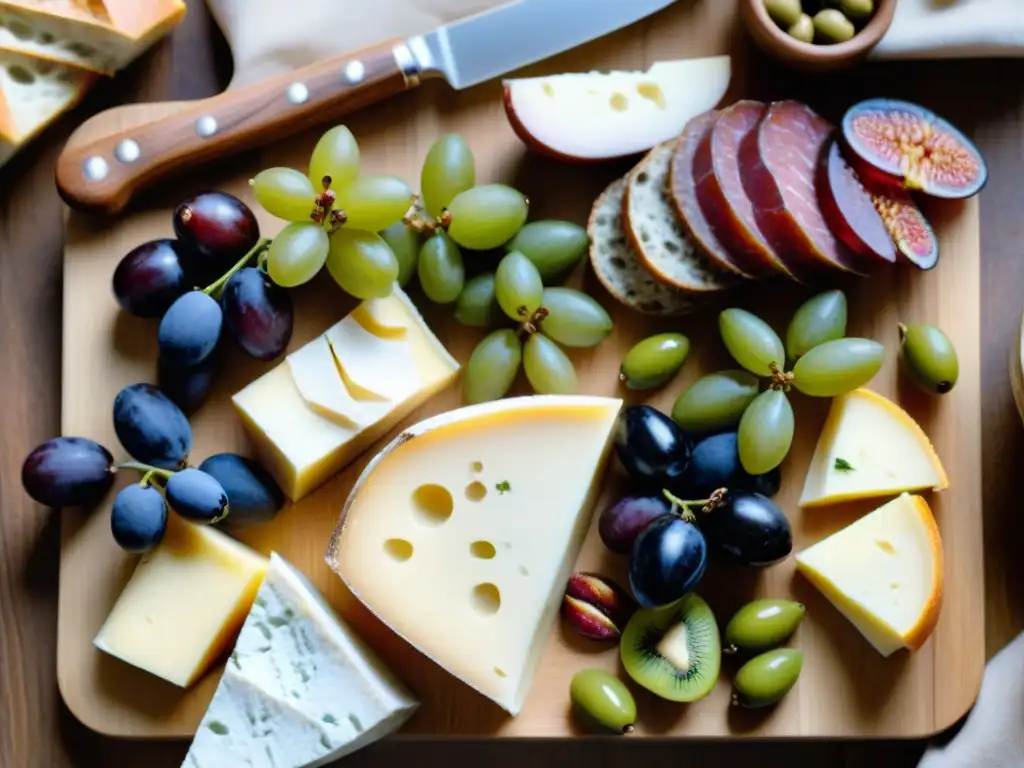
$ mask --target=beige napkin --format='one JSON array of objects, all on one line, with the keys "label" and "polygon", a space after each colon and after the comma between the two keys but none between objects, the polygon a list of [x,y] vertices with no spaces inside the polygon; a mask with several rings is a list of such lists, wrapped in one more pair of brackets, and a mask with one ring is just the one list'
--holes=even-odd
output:
[{"label": "beige napkin", "polygon": [[907,59],[980,58],[1024,56],[1024,0],[898,0],[894,20],[889,31],[872,53],[874,59]]}]

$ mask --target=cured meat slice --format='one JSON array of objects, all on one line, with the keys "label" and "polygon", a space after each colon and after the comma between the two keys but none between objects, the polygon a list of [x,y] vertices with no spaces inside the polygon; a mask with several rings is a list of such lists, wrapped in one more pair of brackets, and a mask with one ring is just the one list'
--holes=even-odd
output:
[{"label": "cured meat slice", "polygon": [[839,240],[828,227],[818,200],[816,182],[819,160],[834,131],[830,123],[803,104],[795,101],[780,101],[770,105],[756,133],[746,138],[739,151],[743,186],[753,205],[758,224],[776,250],[797,256],[810,268],[832,267],[859,274],[866,274],[868,269],[864,261]]},{"label": "cured meat slice", "polygon": [[710,132],[698,143],[693,162],[693,176],[700,208],[715,235],[746,272],[759,275],[779,273],[794,277],[793,271],[770,244],[758,225],[751,202],[746,193],[741,179],[738,158],[741,141],[749,135],[756,135],[756,129],[767,108],[762,102],[743,100],[722,111]]},{"label": "cured meat slice", "polygon": [[756,265],[745,270],[743,258],[733,257],[718,237],[701,210],[697,197],[696,185],[693,174],[693,163],[699,144],[708,136],[715,124],[720,113],[716,111],[709,111],[689,120],[676,146],[669,174],[669,190],[678,214],[697,244],[719,267],[742,277],[749,278],[759,274],[759,270]]}]

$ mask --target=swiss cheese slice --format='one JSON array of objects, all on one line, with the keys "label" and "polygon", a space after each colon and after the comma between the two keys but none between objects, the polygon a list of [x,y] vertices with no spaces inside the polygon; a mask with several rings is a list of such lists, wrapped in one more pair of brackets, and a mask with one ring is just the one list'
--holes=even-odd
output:
[{"label": "swiss cheese slice", "polygon": [[520,711],[554,624],[565,586],[589,526],[622,400],[580,396],[530,396],[466,407],[430,418],[406,430],[368,464],[347,501],[326,559],[354,594],[386,624],[431,659],[514,715]]},{"label": "swiss cheese slice", "polygon": [[902,648],[914,651],[920,648],[932,633],[939,619],[943,599],[944,565],[940,532],[927,502],[918,495],[903,494],[829,537],[796,555],[797,570],[808,578],[884,657]]},{"label": "swiss cheese slice", "polygon": [[929,489],[939,491],[948,487],[948,477],[928,437],[914,419],[895,403],[870,390],[859,389],[834,399],[814,452],[799,503],[803,507],[813,507],[853,500]]}]

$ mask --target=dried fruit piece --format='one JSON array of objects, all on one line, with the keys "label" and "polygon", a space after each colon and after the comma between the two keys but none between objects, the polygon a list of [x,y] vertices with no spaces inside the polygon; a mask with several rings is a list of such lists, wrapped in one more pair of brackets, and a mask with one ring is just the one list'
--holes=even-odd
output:
[{"label": "dried fruit piece", "polygon": [[891,187],[885,191],[873,194],[872,201],[893,241],[899,254],[907,261],[924,270],[932,269],[937,263],[939,256],[938,241],[931,226],[909,193],[901,189]]},{"label": "dried fruit piece", "polygon": [[970,197],[981,190],[988,178],[987,166],[978,149],[962,132],[929,110],[910,102],[888,99],[870,99],[854,105],[845,114],[842,125],[844,139],[852,155],[851,159],[856,169],[867,182],[894,183],[940,198],[959,199]]},{"label": "dried fruit piece", "polygon": [[604,641],[618,641],[626,624],[637,609],[636,603],[623,588],[611,580],[596,574],[583,572],[574,574],[570,577],[563,602],[562,613],[577,632],[590,639]]}]

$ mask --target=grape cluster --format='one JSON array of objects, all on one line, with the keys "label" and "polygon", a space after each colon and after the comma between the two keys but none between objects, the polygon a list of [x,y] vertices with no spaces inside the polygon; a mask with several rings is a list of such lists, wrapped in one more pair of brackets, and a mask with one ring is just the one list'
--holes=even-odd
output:
[{"label": "grape cluster", "polygon": [[201,404],[211,388],[222,339],[229,338],[248,355],[265,362],[283,354],[291,338],[294,321],[293,305],[289,293],[266,278],[257,261],[270,241],[260,239],[258,223],[252,211],[238,198],[221,191],[204,192],[179,204],[172,215],[175,237],[142,243],[121,259],[111,280],[115,297],[122,309],[133,316],[160,319],[157,335],[159,348],[158,381],[163,392],[184,411],[191,411]]},{"label": "grape cluster", "polygon": [[183,411],[155,386],[142,383],[127,386],[117,394],[113,407],[113,419],[116,436],[134,460],[116,465],[109,450],[94,440],[80,437],[60,437],[44,442],[29,454],[22,466],[22,486],[35,501],[53,507],[88,506],[96,503],[110,490],[118,470],[134,470],[142,473],[141,482],[125,486],[116,495],[111,512],[111,529],[114,540],[126,552],[137,554],[152,550],[165,538],[169,509],[193,523],[246,525],[270,521],[284,505],[284,494],[274,480],[260,465],[240,455],[225,453],[209,457],[197,468],[186,466],[193,441],[191,426]]}]

